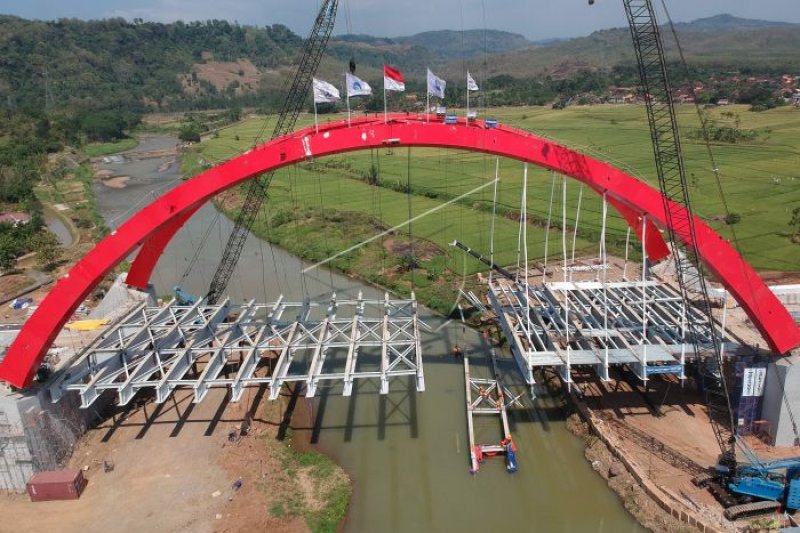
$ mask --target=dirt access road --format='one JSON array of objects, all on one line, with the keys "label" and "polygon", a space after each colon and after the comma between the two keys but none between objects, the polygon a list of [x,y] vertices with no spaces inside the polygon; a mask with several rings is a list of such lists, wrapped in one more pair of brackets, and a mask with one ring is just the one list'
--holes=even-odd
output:
[{"label": "dirt access road", "polygon": [[[161,406],[150,403],[130,410],[90,431],[80,442],[70,462],[72,468],[90,467],[85,473],[89,483],[81,499],[76,501],[30,503],[26,495],[0,496],[0,531],[19,533],[48,531],[71,532],[101,531],[116,532],[230,532],[244,530],[286,532],[307,531],[304,521],[286,517],[279,520],[269,514],[270,497],[263,487],[282,477],[280,460],[270,456],[260,437],[274,437],[279,419],[265,419],[265,412],[279,412],[280,408],[264,410],[263,398],[252,388],[239,405],[227,402],[224,391],[215,389],[199,404],[192,404],[190,393],[180,392]],[[235,444],[228,443],[228,432],[245,420],[248,410],[255,414],[251,434]],[[105,474],[103,460],[114,462],[114,471]],[[234,491],[231,484],[241,477],[242,489]]]}]

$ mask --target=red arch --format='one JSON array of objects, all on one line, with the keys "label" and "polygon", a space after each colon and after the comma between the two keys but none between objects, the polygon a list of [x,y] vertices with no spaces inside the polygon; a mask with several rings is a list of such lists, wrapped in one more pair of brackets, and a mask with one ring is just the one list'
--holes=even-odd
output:
[{"label": "red arch", "polygon": [[[662,196],[657,190],[609,165],[527,132],[507,127],[488,128],[480,121],[453,124],[427,123],[423,116],[391,115],[386,123],[382,117],[356,119],[349,128],[345,120],[315,130],[310,128],[273,140],[205,172],[171,191],[144,208],[95,247],[57,283],[22,329],[0,365],[0,378],[18,387],[29,386],[38,367],[59,331],[77,307],[108,272],[138,247],[143,246],[130,282],[141,286],[147,279],[162,249],[191,214],[216,194],[265,171],[277,169],[313,157],[373,148],[386,145],[455,148],[504,156],[552,169],[582,181],[598,192],[605,192],[630,223],[635,214],[644,215],[662,227],[666,224]],[[773,351],[785,353],[800,344],[800,330],[783,306],[752,269],[727,242],[699,219],[694,218],[701,259],[740,303]],[[663,238],[651,242],[652,258],[662,257],[665,250]],[[678,237],[689,244],[690,235],[679,233]]]}]

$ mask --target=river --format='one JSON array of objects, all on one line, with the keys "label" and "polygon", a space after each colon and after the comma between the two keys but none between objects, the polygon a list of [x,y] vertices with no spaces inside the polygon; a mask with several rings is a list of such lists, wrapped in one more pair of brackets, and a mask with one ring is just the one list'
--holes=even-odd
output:
[{"label": "river", "polygon": [[[510,422],[518,450],[519,473],[507,475],[502,459],[486,460],[477,475],[468,474],[464,380],[462,362],[449,354],[454,343],[466,348],[475,373],[486,373],[486,348],[476,332],[435,316],[421,308],[421,319],[438,333],[424,333],[423,344],[426,391],[418,395],[410,382],[392,382],[390,395],[380,396],[374,383],[360,382],[351,398],[343,398],[337,389],[321,389],[316,399],[308,401],[309,421],[297,421],[318,449],[333,457],[351,476],[355,488],[344,530],[348,532],[410,532],[535,531],[638,532],[642,530],[584,458],[582,442],[567,431],[557,398],[539,398],[527,409],[513,411]],[[382,293],[355,280],[317,269],[304,278],[300,273],[305,264],[293,256],[250,235],[227,292],[236,300],[274,301],[282,292],[286,299],[298,301],[305,297],[328,299],[334,287],[337,294],[354,296],[360,290],[367,296],[380,297]],[[200,210],[178,234],[161,259],[152,278],[158,294],[169,294],[176,283],[195,295],[206,292],[232,224],[209,204]],[[125,188],[113,189],[96,182],[94,189],[99,209],[111,227],[116,227],[155,196],[180,183],[177,165],[165,158],[128,161],[105,166],[116,174],[132,177]],[[163,135],[148,135],[135,150],[141,152],[173,147],[176,139]],[[508,357],[501,357],[501,372],[509,383],[519,386],[519,376]],[[501,439],[495,424],[475,427],[480,440]],[[202,240],[206,243],[193,269],[183,277]]]},{"label": "river", "polygon": [[74,239],[73,235],[66,223],[62,218],[49,208],[45,208],[44,213],[44,217],[45,223],[50,231],[55,235],[58,241],[59,245],[66,248],[72,246]]}]

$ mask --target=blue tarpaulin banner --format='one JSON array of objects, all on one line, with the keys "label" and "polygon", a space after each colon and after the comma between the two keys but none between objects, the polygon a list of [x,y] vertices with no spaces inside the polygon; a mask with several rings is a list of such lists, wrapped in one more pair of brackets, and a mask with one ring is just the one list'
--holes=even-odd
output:
[{"label": "blue tarpaulin banner", "polygon": [[647,375],[662,374],[681,374],[682,370],[682,365],[662,365],[660,366],[647,366],[646,371]]}]

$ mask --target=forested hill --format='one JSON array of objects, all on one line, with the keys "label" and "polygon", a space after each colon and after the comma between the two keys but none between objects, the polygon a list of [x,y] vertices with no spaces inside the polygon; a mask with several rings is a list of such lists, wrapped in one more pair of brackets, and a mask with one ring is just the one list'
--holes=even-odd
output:
[{"label": "forested hill", "polygon": [[219,105],[224,96],[236,93],[237,86],[231,81],[232,88],[216,86],[197,72],[195,65],[216,62],[235,62],[241,59],[248,60],[234,73],[244,78],[251,74],[253,89],[257,89],[261,73],[291,62],[302,42],[301,38],[282,25],[260,28],[241,26],[219,21],[164,24],[138,21],[131,23],[119,18],[97,21],[63,20],[52,22],[31,21],[9,16],[0,16],[0,103],[11,108],[74,107],[142,109],[166,107],[174,109]]},{"label": "forested hill", "polygon": [[[98,21],[64,20],[45,22],[0,15],[0,108],[10,111],[79,113],[85,110],[107,110],[139,113],[151,110],[183,110],[239,106],[272,107],[282,99],[280,88],[292,72],[291,67],[303,40],[281,24],[264,27],[243,26],[222,21],[160,23],[114,19]],[[633,58],[628,31],[622,28],[596,32],[590,36],[544,44],[531,42],[521,35],[492,30],[436,31],[405,37],[388,38],[359,35],[336,36],[331,43],[318,75],[336,81],[352,56],[358,65],[358,75],[379,86],[382,64],[391,63],[407,73],[411,90],[420,89],[427,65],[449,78],[461,77],[465,65],[483,79],[506,76],[519,80],[551,79],[560,80],[612,72],[617,65],[631,65]],[[771,72],[800,70],[800,25],[748,20],[723,15],[677,25],[690,62],[719,71],[765,69]],[[610,79],[604,74],[595,85],[636,82],[626,79]]]}]

